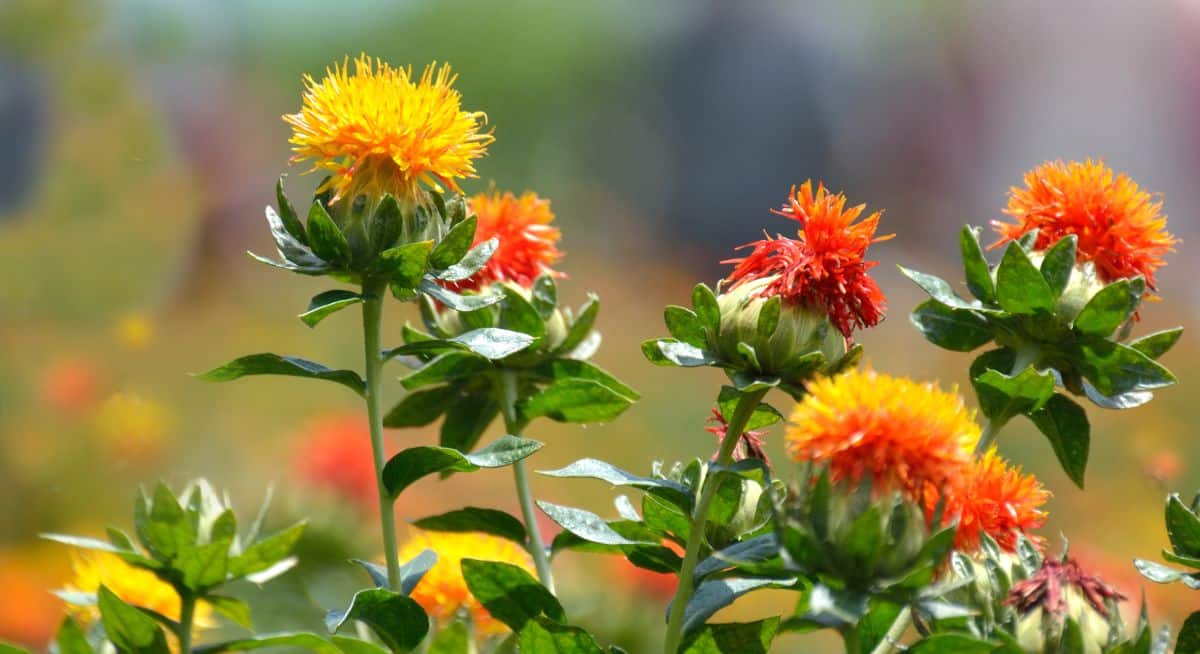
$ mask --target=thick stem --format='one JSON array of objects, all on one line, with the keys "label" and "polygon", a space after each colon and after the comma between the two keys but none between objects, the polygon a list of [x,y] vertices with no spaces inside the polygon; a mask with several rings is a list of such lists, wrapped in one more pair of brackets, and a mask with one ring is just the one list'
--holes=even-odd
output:
[{"label": "thick stem", "polygon": [[[538,524],[527,472],[524,459],[513,463],[514,479],[528,536],[526,545],[534,561],[540,582],[553,594],[554,588],[552,570]],[[518,398],[517,371],[505,369],[500,371],[501,401],[507,434],[519,436],[519,428],[516,410],[516,405]]]},{"label": "thick stem", "polygon": [[899,614],[889,629],[873,650],[872,648],[871,654],[888,654],[900,648],[900,639],[908,629],[912,622],[912,615],[911,610],[905,607]]},{"label": "thick stem", "polygon": [[180,614],[177,634],[180,654],[188,654],[191,650],[191,641],[196,602],[196,597],[189,592],[180,593]]},{"label": "thick stem", "polygon": [[[996,437],[1007,421],[989,420],[984,424],[979,441],[975,449],[975,455],[980,456],[988,451],[994,442]],[[1015,358],[1013,366],[1008,374],[1015,375],[1021,372],[1030,365],[1036,365],[1041,356],[1040,350],[1035,347],[1022,347],[1015,350]]]},{"label": "thick stem", "polygon": [[383,481],[383,470],[386,463],[386,453],[384,447],[382,417],[380,402],[380,376],[383,362],[380,341],[383,294],[386,289],[386,281],[363,280],[363,332],[365,363],[365,395],[369,424],[372,450],[375,467],[383,545],[387,565],[389,589],[396,590],[400,589],[400,568],[395,523],[393,499],[387,491]]},{"label": "thick stem", "polygon": [[[677,589],[671,604],[664,649],[665,654],[677,654],[682,640],[683,619],[686,607],[695,591],[693,572],[698,562],[709,511],[716,494],[718,483],[711,483],[711,475],[705,475],[700,496],[693,513],[685,554],[678,577]],[[732,461],[732,454],[740,439],[751,416],[765,395],[766,389],[743,394],[728,422],[725,438],[721,444],[716,461],[718,465],[729,465]]]}]

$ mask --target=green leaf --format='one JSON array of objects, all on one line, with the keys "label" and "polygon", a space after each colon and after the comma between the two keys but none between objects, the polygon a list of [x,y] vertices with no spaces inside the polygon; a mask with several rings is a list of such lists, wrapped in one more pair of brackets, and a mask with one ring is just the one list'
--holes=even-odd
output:
[{"label": "green leaf", "polygon": [[543,501],[537,501],[538,507],[557,524],[574,535],[587,541],[607,545],[632,545],[647,544],[654,545],[658,543],[648,541],[638,541],[627,539],[615,531],[599,516],[589,511],[555,504]]},{"label": "green leaf", "polygon": [[1042,273],[1033,265],[1025,251],[1017,243],[1010,243],[1005,252],[997,270],[996,287],[998,303],[1008,312],[1016,314],[1031,314],[1040,311],[1053,313],[1055,302],[1054,294]]},{"label": "green leaf", "polygon": [[453,226],[433,250],[429,258],[429,262],[432,267],[439,270],[444,270],[459,262],[466,256],[474,241],[477,221],[476,217],[472,215],[465,220]]},{"label": "green leaf", "polygon": [[906,277],[915,283],[935,300],[951,308],[983,310],[980,304],[970,302],[958,296],[949,283],[939,277],[907,268],[903,266],[898,266],[899,271]]},{"label": "green leaf", "polygon": [[644,356],[653,364],[667,366],[671,365],[685,367],[694,367],[710,365],[716,362],[716,358],[708,351],[674,339],[651,339],[643,342],[642,349]]},{"label": "green leaf", "polygon": [[536,279],[531,289],[531,302],[543,320],[549,320],[557,308],[557,287],[553,277],[548,274],[543,274]]},{"label": "green leaf", "polygon": [[371,247],[371,254],[374,256],[395,246],[402,234],[403,228],[403,222],[402,211],[395,197],[389,193],[385,193],[369,219],[368,226],[368,240]]},{"label": "green leaf", "polygon": [[731,567],[767,562],[780,556],[780,543],[775,533],[767,533],[744,540],[716,552],[700,562],[694,569],[694,575],[698,579]]},{"label": "green leaf", "polygon": [[1046,251],[1040,269],[1041,274],[1046,281],[1054,297],[1058,298],[1066,288],[1076,263],[1076,250],[1077,236],[1072,234],[1062,238],[1053,246]]},{"label": "green leaf", "polygon": [[455,282],[466,280],[481,270],[499,247],[500,242],[498,237],[493,237],[474,246],[456,263],[436,273],[434,277],[442,281]]},{"label": "green leaf", "polygon": [[500,407],[495,395],[486,389],[462,395],[446,412],[446,417],[441,426],[438,445],[455,449],[461,452],[473,449],[478,443],[483,434],[499,413]]},{"label": "green leaf", "polygon": [[1165,517],[1168,536],[1175,553],[1187,557],[1200,558],[1200,518],[1186,506],[1177,494],[1173,494],[1168,497],[1165,512]]},{"label": "green leaf", "polygon": [[538,372],[551,380],[572,379],[582,379],[596,382],[632,400],[640,399],[640,394],[605,370],[588,362],[575,359],[562,359],[556,358],[539,368]]},{"label": "green leaf", "polygon": [[465,454],[452,448],[442,447],[420,446],[406,449],[393,456],[384,467],[383,476],[384,485],[392,497],[396,497],[407,487],[424,476],[444,471],[469,472],[482,468],[494,468],[507,466],[530,455],[542,447],[541,442],[506,435],[473,454]]},{"label": "green leaf", "polygon": [[358,374],[350,370],[335,370],[314,362],[296,357],[279,355],[272,353],[260,353],[241,357],[197,376],[202,381],[222,382],[235,380],[243,377],[255,375],[272,375],[291,376],[330,381],[346,386],[360,395],[365,392],[365,384]]},{"label": "green leaf", "polygon": [[787,586],[795,583],[797,579],[731,578],[704,581],[697,587],[685,610],[682,630],[685,637],[703,627],[708,618],[721,609],[729,605],[740,596],[757,589],[773,586]]},{"label": "green leaf", "polygon": [[995,290],[989,267],[979,241],[979,230],[968,225],[963,227],[960,233],[960,248],[964,265],[967,286],[969,290],[976,298],[985,303],[995,303]]},{"label": "green leaf", "polygon": [[609,387],[588,379],[565,379],[554,382],[537,393],[518,402],[518,410],[524,421],[539,417],[545,417],[562,422],[578,422],[582,423],[605,422],[613,420],[632,404],[632,400]]},{"label": "green leaf", "polygon": [[414,427],[426,425],[437,419],[458,399],[460,392],[453,384],[410,392],[386,414],[383,420],[384,426],[391,428]]},{"label": "green leaf", "polygon": [[240,555],[231,559],[229,563],[229,574],[236,578],[245,576],[268,569],[277,564],[290,555],[294,547],[299,540],[306,526],[306,522],[300,522],[273,534],[248,546]]},{"label": "green leaf", "polygon": [[546,471],[537,471],[543,475],[561,478],[591,478],[607,482],[615,486],[628,486],[647,491],[656,491],[686,510],[690,509],[691,501],[688,489],[683,485],[673,481],[635,475],[601,460],[590,458],[585,458],[576,461],[563,468]]},{"label": "green leaf", "polygon": [[[289,226],[285,218],[268,206],[265,211],[269,229],[278,253],[282,258],[282,263],[267,262],[280,267],[306,271],[320,269],[327,269],[327,264],[312,252],[308,245],[307,236],[302,234],[299,239],[289,231],[295,226]],[[304,227],[300,226],[302,232]]]},{"label": "green leaf", "polygon": [[560,624],[537,615],[525,625],[518,635],[519,648],[521,652],[531,652],[541,654],[606,654],[592,635],[578,627]]},{"label": "green leaf", "polygon": [[562,605],[544,586],[521,567],[506,563],[465,558],[461,561],[461,567],[465,582],[472,595],[484,606],[493,617],[518,632],[531,620],[542,614],[558,622],[566,620]]},{"label": "green leaf", "polygon": [[696,313],[683,307],[671,305],[664,309],[664,321],[670,334],[680,341],[699,348],[703,348],[706,342],[705,329]]},{"label": "green leaf", "polygon": [[526,538],[526,530],[521,521],[504,511],[475,507],[467,507],[460,509],[419,519],[413,522],[414,526],[427,531],[444,532],[482,532],[510,540],[523,545]]},{"label": "green leaf", "polygon": [[351,620],[358,620],[368,625],[380,640],[394,652],[407,652],[418,646],[428,632],[429,622],[424,610],[412,598],[384,589],[376,588],[356,592],[349,607],[346,611],[334,610],[326,615],[326,625],[330,633],[335,633]]},{"label": "green leaf", "polygon": [[330,290],[313,297],[307,310],[298,316],[308,327],[314,327],[326,317],[349,306],[362,302],[362,298],[359,294],[344,290]]},{"label": "green leaf", "polygon": [[237,624],[249,630],[253,630],[250,608],[247,603],[239,599],[222,595],[206,594],[204,600],[213,610]]},{"label": "green leaf", "polygon": [[981,411],[990,419],[1003,424],[1016,415],[1028,415],[1038,410],[1050,399],[1054,391],[1054,378],[1050,373],[1038,371],[1030,365],[1017,374],[1010,376],[990,368],[972,380],[978,397]]},{"label": "green leaf", "polygon": [[466,624],[461,621],[455,621],[439,630],[432,641],[427,654],[469,654],[470,650],[468,629]]},{"label": "green leaf", "polygon": [[780,620],[777,616],[768,619],[747,623],[730,623],[708,624],[683,641],[681,648],[682,654],[767,654],[778,629]]},{"label": "green leaf", "polygon": [[[757,430],[777,423],[785,419],[777,409],[766,403],[760,403],[752,413],[746,424],[745,431]],[[731,419],[734,411],[743,394],[731,386],[722,386],[718,398],[718,408],[721,414],[727,421]]]},{"label": "green leaf", "polygon": [[908,654],[987,654],[993,651],[995,644],[988,641],[981,640],[965,634],[949,633],[943,633],[930,636],[915,643],[907,649]]},{"label": "green leaf", "polygon": [[686,541],[690,534],[690,513],[674,503],[653,494],[646,494],[642,500],[642,508],[643,520],[647,526],[657,531],[672,535],[676,540],[681,542]]},{"label": "green leaf", "polygon": [[318,200],[311,205],[307,222],[307,230],[309,242],[314,253],[323,260],[332,263],[345,265],[350,262],[351,253],[349,244],[340,229],[330,216],[323,204]]},{"label": "green leaf", "polygon": [[107,636],[121,654],[168,654],[169,650],[164,633],[154,620],[137,608],[127,604],[105,586],[101,585],[98,590],[97,601]]},{"label": "green leaf", "polygon": [[1069,477],[1081,490],[1084,486],[1084,475],[1089,455],[1090,441],[1090,426],[1085,410],[1070,399],[1061,394],[1055,393],[1042,408],[1030,414],[1030,418],[1039,429],[1048,439],[1058,460]]},{"label": "green leaf", "polygon": [[1176,645],[1175,651],[1180,653],[1189,652],[1200,652],[1200,611],[1192,613],[1185,621],[1184,624],[1180,630]]},{"label": "green leaf", "polygon": [[293,205],[287,198],[283,188],[283,175],[278,180],[276,186],[276,196],[278,207],[278,216],[283,227],[290,236],[301,244],[308,246],[307,235],[303,226]]},{"label": "green leaf", "polygon": [[590,294],[588,300],[581,308],[578,315],[568,328],[566,336],[558,351],[563,352],[570,352],[580,345],[592,331],[598,314],[600,304],[597,296]]},{"label": "green leaf", "polygon": [[504,329],[487,327],[472,330],[448,340],[462,345],[472,352],[491,360],[498,360],[525,349],[535,341],[534,337],[521,332]]},{"label": "green leaf", "polygon": [[428,266],[428,261],[433,245],[433,241],[420,241],[405,244],[385,250],[379,254],[377,264],[381,272],[388,276],[390,283],[405,289],[414,289],[420,284]]},{"label": "green leaf", "polygon": [[221,583],[225,580],[229,557],[230,541],[221,541],[193,547],[189,546],[181,549],[171,566],[182,573],[183,583],[189,589],[198,592]]},{"label": "green leaf", "polygon": [[702,324],[714,338],[719,334],[720,318],[720,308],[716,297],[711,289],[706,285],[702,283],[695,286],[692,293],[692,301],[693,307]]},{"label": "green leaf", "polygon": [[1071,359],[1076,363],[1085,377],[1103,395],[1111,397],[1132,391],[1152,390],[1174,384],[1177,380],[1171,372],[1141,352],[1128,346],[1099,338],[1090,338],[1074,343]]},{"label": "green leaf", "polygon": [[419,290],[447,307],[456,311],[465,312],[475,311],[498,303],[503,299],[502,295],[490,292],[462,295],[441,286],[427,276],[421,279],[417,286]]},{"label": "green leaf", "polygon": [[910,316],[910,321],[929,342],[948,350],[966,352],[974,349],[992,340],[993,333],[987,319],[974,311],[949,307],[936,300],[930,299],[916,307]]},{"label": "green leaf", "polygon": [[439,355],[425,365],[400,379],[402,386],[408,390],[414,390],[426,386],[443,383],[477,375],[492,369],[492,363],[485,358],[471,352],[456,350],[452,350]]},{"label": "green leaf", "polygon": [[[86,635],[73,618],[68,616],[64,618],[56,634],[55,641],[58,654],[94,654],[94,649],[88,641]],[[24,651],[13,648],[16,653]]]},{"label": "green leaf", "polygon": [[[435,566],[438,560],[438,556],[434,550],[425,549],[413,558],[403,563],[399,571],[401,592],[405,595],[410,595],[425,574]],[[386,581],[386,568],[382,568],[383,574]]]},{"label": "green leaf", "polygon": [[850,654],[872,654],[877,646],[883,641],[891,627],[902,611],[907,610],[907,606],[884,600],[875,600],[871,604],[870,610],[859,622],[854,631],[855,640],[858,646],[857,651]]},{"label": "green leaf", "polygon": [[1153,561],[1138,559],[1134,559],[1134,565],[1141,575],[1152,582],[1162,584],[1174,583],[1184,577],[1184,573],[1172,568]]},{"label": "green leaf", "polygon": [[543,319],[532,303],[528,300],[515,288],[508,285],[500,286],[503,293],[504,299],[501,309],[500,318],[501,326],[539,338],[545,335],[546,326]]},{"label": "green leaf", "polygon": [[1130,281],[1125,278],[1104,287],[1086,304],[1075,319],[1074,328],[1080,333],[1092,336],[1107,337],[1128,320],[1140,302],[1140,294],[1136,295],[1131,292]]},{"label": "green leaf", "polygon": [[1164,330],[1147,335],[1130,342],[1129,346],[1152,359],[1158,359],[1175,345],[1183,333],[1182,326],[1170,329]]},{"label": "green leaf", "polygon": [[1085,650],[1084,648],[1083,635],[1079,624],[1074,618],[1067,618],[1064,626],[1060,644],[1061,651],[1073,654],[1084,654]]},{"label": "green leaf", "polygon": [[758,339],[764,342],[774,334],[779,324],[781,312],[781,301],[778,295],[770,297],[761,307],[756,326],[756,334]]},{"label": "green leaf", "polygon": [[[315,634],[302,632],[282,632],[257,635],[198,647],[193,650],[194,654],[218,654],[226,652],[246,651],[265,648],[290,647],[301,648],[320,654],[344,654],[342,650],[322,637]],[[383,654],[383,649],[375,648],[379,654]]]},{"label": "green leaf", "polygon": [[135,520],[139,537],[154,557],[162,561],[170,560],[187,547],[195,543],[197,534],[193,525],[184,512],[173,492],[164,484],[160,482],[155,488],[153,499],[143,520]]}]

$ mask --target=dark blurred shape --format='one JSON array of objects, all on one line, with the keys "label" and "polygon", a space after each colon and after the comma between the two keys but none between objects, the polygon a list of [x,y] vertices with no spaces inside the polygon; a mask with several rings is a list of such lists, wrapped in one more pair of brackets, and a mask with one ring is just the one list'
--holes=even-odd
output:
[{"label": "dark blurred shape", "polygon": [[0,221],[7,220],[30,199],[34,191],[44,155],[47,104],[45,100],[45,88],[41,77],[30,67],[19,64],[0,53],[0,143],[4,144],[6,156],[0,158]]}]

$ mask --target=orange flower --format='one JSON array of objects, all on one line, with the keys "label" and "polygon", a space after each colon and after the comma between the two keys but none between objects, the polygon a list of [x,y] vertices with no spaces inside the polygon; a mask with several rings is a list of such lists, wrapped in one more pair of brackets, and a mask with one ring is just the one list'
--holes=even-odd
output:
[{"label": "orange flower", "polygon": [[1015,223],[992,222],[1002,238],[992,248],[1019,238],[1034,229],[1039,230],[1035,249],[1046,249],[1063,237],[1073,234],[1078,237],[1077,262],[1093,261],[1100,279],[1106,283],[1140,275],[1144,277],[1149,288],[1155,289],[1154,271],[1165,264],[1163,257],[1178,240],[1166,231],[1167,217],[1160,214],[1163,205],[1124,174],[1117,175],[1101,161],[1089,160],[1085,162],[1048,162],[1025,174],[1025,188],[1011,187],[1006,214],[1015,219]]},{"label": "orange flower", "polygon": [[474,195],[470,200],[470,209],[477,216],[476,245],[493,237],[499,237],[499,246],[483,269],[468,279],[452,285],[458,289],[473,290],[495,282],[510,281],[528,289],[540,275],[547,274],[558,277],[563,276],[549,267],[563,256],[556,246],[562,234],[549,224],[555,219],[548,200],[528,191],[518,197],[509,192]]},{"label": "orange flower", "polygon": [[39,550],[0,551],[0,586],[3,590],[5,598],[4,610],[0,612],[0,640],[32,648],[43,648],[52,638],[61,620],[63,610],[62,601],[47,590],[56,583],[56,574],[62,573],[57,562],[62,558],[58,556],[52,559]]},{"label": "orange flower", "polygon": [[476,634],[487,637],[506,633],[509,629],[495,618],[476,600],[467,587],[461,569],[461,561],[466,558],[507,563],[523,568],[532,575],[534,571],[533,563],[527,552],[512,541],[481,533],[422,532],[418,530],[399,550],[400,561],[410,560],[426,549],[434,550],[438,557],[437,562],[422,578],[410,595],[435,620],[444,625],[452,621],[463,611],[471,618]]},{"label": "orange flower", "polygon": [[811,181],[807,181],[798,188],[793,187],[787,205],[774,213],[800,222],[799,240],[779,236],[746,244],[737,249],[751,248],[750,255],[721,262],[736,266],[726,279],[733,287],[757,279],[774,278],[762,293],[763,297],[777,295],[785,301],[801,303],[819,308],[828,314],[832,323],[849,339],[853,329],[873,326],[883,319],[887,301],[877,284],[866,272],[878,262],[864,260],[866,252],[871,243],[889,239],[891,235],[879,237],[875,235],[881,212],[872,213],[858,224],[853,223],[864,212],[865,204],[845,209],[846,198],[841,194],[829,194],[821,184],[813,194]]},{"label": "orange flower", "polygon": [[78,415],[92,408],[98,400],[104,384],[95,362],[81,358],[62,359],[51,364],[41,376],[39,393],[41,401],[52,410],[63,413]]},{"label": "orange flower", "polygon": [[1022,475],[1020,467],[1007,465],[993,447],[982,458],[974,460],[963,470],[962,476],[943,490],[927,484],[925,496],[926,509],[930,520],[941,496],[945,496],[944,515],[947,521],[958,518],[955,548],[969,552],[978,549],[981,532],[987,533],[1006,551],[1015,551],[1018,533],[1024,534],[1040,546],[1042,540],[1027,533],[1045,524],[1047,516],[1040,508],[1048,501],[1050,494],[1033,475]]},{"label": "orange flower", "polygon": [[393,68],[385,62],[362,54],[355,61],[355,73],[350,74],[348,60],[327,70],[327,76],[319,82],[307,74],[304,78],[305,90],[301,111],[282,117],[293,129],[294,161],[313,159],[315,169],[329,170],[333,177],[319,190],[334,189],[334,201],[347,195],[391,193],[401,198],[413,199],[422,184],[458,190],[456,179],[475,177],[474,159],[486,154],[486,146],[494,140],[490,132],[480,132],[486,117],[484,113],[463,111],[460,107],[460,94],[452,87],[456,79],[448,66],[427,65],[418,81],[412,80],[411,69]]},{"label": "orange flower", "polygon": [[303,483],[332,494],[338,499],[351,502],[365,511],[374,511],[378,504],[378,494],[373,456],[370,446],[369,425],[363,416],[356,414],[335,414],[316,419],[306,430],[292,463],[296,477]]},{"label": "orange flower", "polygon": [[821,378],[810,383],[807,394],[794,410],[786,436],[789,455],[796,461],[810,461],[828,466],[832,480],[856,483],[868,475],[880,489],[897,489],[916,494],[928,483],[940,488],[950,484],[971,461],[971,449],[981,434],[971,412],[965,407],[957,394],[944,392],[931,384],[920,384],[904,378],[896,378],[870,371],[852,370],[834,377]]}]

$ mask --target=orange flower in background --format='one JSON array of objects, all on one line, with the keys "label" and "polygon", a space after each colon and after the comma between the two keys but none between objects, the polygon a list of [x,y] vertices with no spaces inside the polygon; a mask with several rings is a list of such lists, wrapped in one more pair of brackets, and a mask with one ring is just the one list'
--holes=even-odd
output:
[{"label": "orange flower in background", "polygon": [[[179,620],[181,607],[180,598],[172,586],[149,571],[129,565],[117,555],[107,552],[88,551],[72,553],[73,577],[66,587],[68,601],[71,593],[96,594],[102,584],[128,604],[152,610],[174,620]],[[83,624],[91,624],[99,619],[99,608],[93,604],[72,604],[68,611]],[[211,622],[211,608],[207,603],[201,602],[196,605],[195,624],[200,627],[210,626]]]},{"label": "orange flower in background", "polygon": [[742,283],[770,277],[774,279],[762,292],[763,297],[778,295],[785,301],[802,303],[825,311],[834,325],[849,339],[854,329],[873,326],[883,319],[886,308],[886,297],[867,271],[878,263],[864,258],[871,243],[889,239],[891,235],[879,237],[875,236],[881,212],[872,213],[860,222],[854,223],[864,211],[865,204],[845,209],[846,199],[841,193],[831,194],[821,185],[813,193],[811,180],[798,187],[793,187],[788,203],[774,213],[800,222],[798,240],[779,236],[745,244],[738,249],[750,248],[751,252],[745,257],[721,261],[736,266],[726,279],[734,289]]},{"label": "orange flower in background", "polygon": [[55,560],[51,559],[40,550],[0,551],[0,586],[4,595],[4,610],[0,611],[0,641],[12,642],[33,649],[43,648],[50,642],[62,618],[63,603],[48,590],[60,577],[54,576],[61,573]]},{"label": "orange flower in background", "polygon": [[332,494],[341,500],[349,501],[365,511],[374,511],[378,505],[375,468],[371,449],[368,423],[362,415],[348,413],[326,416],[316,420],[306,428],[293,460],[293,471],[301,483]]},{"label": "orange flower in background", "polygon": [[95,405],[103,391],[104,382],[95,361],[83,358],[66,358],[51,363],[43,372],[39,381],[39,396],[42,403],[49,408],[57,412],[78,415],[87,411]]},{"label": "orange flower in background", "polygon": [[407,200],[416,197],[421,184],[459,190],[456,179],[476,177],[473,161],[484,155],[494,136],[482,130],[486,114],[461,110],[459,92],[452,87],[456,79],[449,66],[427,65],[419,79],[412,78],[411,68],[393,68],[387,62],[361,54],[355,61],[352,75],[348,59],[327,69],[326,77],[319,82],[309,75],[304,76],[305,91],[300,112],[282,117],[292,127],[293,161],[312,160],[314,168],[330,171],[332,178],[318,190],[333,189],[334,200],[364,192],[377,195],[387,192]]},{"label": "orange flower in background", "polygon": [[563,256],[557,245],[562,233],[550,224],[555,218],[550,206],[550,201],[531,192],[526,192],[518,197],[510,192],[494,192],[475,195],[470,200],[470,209],[477,216],[476,245],[493,237],[499,237],[499,246],[483,269],[468,279],[453,285],[458,289],[471,290],[496,282],[510,281],[527,288],[541,275],[564,276],[550,267]]},{"label": "orange flower in background", "polygon": [[832,480],[856,483],[869,475],[879,488],[899,489],[913,494],[921,492],[926,482],[940,488],[953,482],[971,462],[971,450],[981,434],[972,414],[957,394],[941,391],[936,386],[868,371],[852,370],[836,376],[821,378],[810,383],[807,394],[792,413],[786,436],[788,453],[793,459],[827,465]]},{"label": "orange flower in background", "polygon": [[944,489],[927,486],[925,496],[927,514],[931,519],[940,497],[945,496],[944,516],[947,521],[957,519],[959,523],[954,544],[957,549],[968,552],[978,549],[981,532],[989,534],[1004,550],[1015,552],[1018,533],[1025,535],[1040,547],[1042,539],[1028,534],[1031,530],[1042,527],[1048,516],[1041,508],[1049,499],[1050,494],[1033,475],[1023,475],[1019,466],[1009,466],[992,447],[982,458],[974,460],[965,468],[961,477]]},{"label": "orange flower in background", "polygon": [[1089,160],[1084,163],[1055,161],[1045,163],[1025,175],[1025,188],[1011,188],[1006,213],[1014,219],[1014,223],[992,222],[1002,238],[991,247],[997,247],[1037,229],[1038,235],[1034,248],[1040,250],[1048,248],[1063,237],[1073,234],[1078,237],[1077,262],[1093,262],[1100,279],[1106,283],[1140,275],[1144,277],[1149,288],[1156,289],[1154,272],[1165,264],[1163,257],[1178,240],[1166,230],[1167,217],[1161,214],[1162,205],[1124,174],[1116,174],[1102,162]]},{"label": "orange flower in background", "polygon": [[531,574],[535,574],[533,563],[527,552],[512,541],[481,533],[453,533],[416,531],[399,550],[400,561],[408,561],[428,548],[438,554],[438,561],[424,576],[409,595],[425,609],[430,617],[442,624],[452,622],[462,610],[471,618],[476,634],[486,637],[504,634],[509,630],[504,624],[494,619],[469,591],[460,568],[464,558],[501,562],[519,566]]}]

